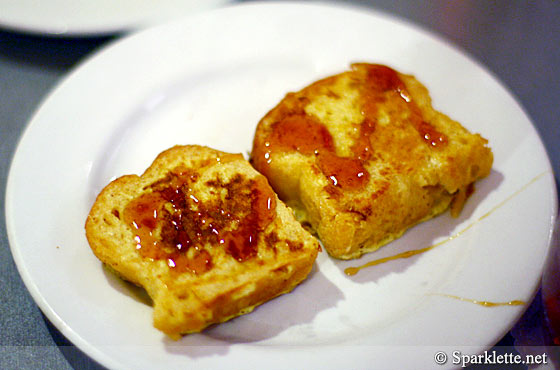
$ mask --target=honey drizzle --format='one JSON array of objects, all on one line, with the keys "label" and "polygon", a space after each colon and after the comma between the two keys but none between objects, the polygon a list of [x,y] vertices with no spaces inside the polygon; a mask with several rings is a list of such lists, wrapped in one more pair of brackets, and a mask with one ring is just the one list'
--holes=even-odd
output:
[{"label": "honey drizzle", "polygon": [[462,297],[454,295],[448,294],[434,293],[437,295],[458,300],[475,304],[485,307],[508,306],[518,306],[525,305],[526,302],[519,300],[514,300],[506,302],[497,302],[483,301],[467,298]]},{"label": "honey drizzle", "polygon": [[240,175],[235,176],[225,183],[218,179],[205,182],[208,186],[227,190],[225,197],[213,202],[199,200],[191,187],[197,180],[196,174],[177,166],[163,181],[152,184],[152,191],[144,193],[130,201],[123,211],[124,221],[133,229],[137,252],[144,258],[156,260],[164,260],[172,271],[200,274],[208,271],[213,268],[212,256],[207,249],[208,244],[211,248],[224,247],[225,252],[239,262],[243,262],[258,255],[258,237],[276,217],[276,199],[272,190],[264,177],[247,179]]},{"label": "honey drizzle", "polygon": [[442,241],[427,247],[419,249],[414,249],[391,256],[371,261],[363,265],[355,267],[349,267],[344,270],[345,274],[349,276],[352,276],[356,274],[364,268],[374,266],[394,260],[408,258],[428,251],[455,239],[486,218],[513,198],[518,195],[547,173],[549,172],[546,171],[536,176],[526,184],[493,207],[473,222],[455,234]]},{"label": "honey drizzle", "polygon": [[[280,150],[298,152],[308,156],[315,154],[319,168],[328,180],[328,184],[324,189],[332,196],[338,196],[339,190],[350,191],[362,190],[368,183],[371,178],[365,164],[370,160],[373,153],[370,138],[376,129],[379,104],[388,100],[395,104],[403,104],[410,115],[407,121],[414,127],[424,142],[432,149],[438,149],[446,145],[448,141],[447,137],[424,119],[422,110],[412,98],[398,73],[391,68],[382,65],[358,63],[352,65],[352,69],[361,68],[366,69],[365,81],[360,82],[359,87],[362,93],[361,112],[363,119],[357,126],[359,134],[351,148],[352,154],[348,156],[339,156],[336,152],[334,141],[328,129],[320,120],[305,112],[306,101],[302,99],[280,110],[271,126],[271,132],[262,140],[255,141],[251,161],[255,168],[266,176],[270,175],[270,168],[275,151]],[[291,100],[295,95],[287,94]]]}]

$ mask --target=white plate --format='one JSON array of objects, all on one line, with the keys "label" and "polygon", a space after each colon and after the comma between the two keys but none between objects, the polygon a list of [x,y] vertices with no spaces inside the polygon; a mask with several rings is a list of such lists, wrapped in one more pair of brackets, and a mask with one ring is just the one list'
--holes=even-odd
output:
[{"label": "white plate", "polygon": [[126,31],[154,24],[184,15],[191,12],[207,9],[228,3],[231,0],[0,0],[0,26],[26,32],[41,33],[52,35],[81,35],[106,34],[121,31]]},{"label": "white plate", "polygon": [[[188,367],[199,368],[363,368],[374,364],[381,368],[432,368],[436,351],[446,351],[452,366],[452,350],[479,351],[496,343],[524,312],[525,306],[484,307],[443,295],[447,294],[484,301],[505,302],[519,299],[529,303],[537,289],[556,212],[556,194],[550,164],[533,125],[511,95],[485,70],[456,49],[420,29],[376,13],[325,5],[267,4],[244,5],[212,11],[151,29],[118,41],[82,64],[50,95],[33,118],[18,147],[7,184],[6,216],[12,251],[20,273],[38,305],[65,336],[106,367],[144,369]],[[159,152],[175,144],[201,143],[226,151],[248,153],[257,121],[287,92],[299,89],[313,80],[346,69],[352,61],[383,62],[401,71],[414,74],[429,87],[436,107],[488,138],[496,158],[492,174],[481,182],[458,220],[445,215],[414,228],[402,238],[357,261],[339,262],[321,253],[311,276],[292,293],[263,305],[250,314],[173,343],[151,326],[152,308],[146,304],[144,295],[105,271],[89,249],[82,227],[95,196],[112,178],[129,173],[141,173]],[[422,248],[454,235],[472,224],[462,235],[424,254],[366,269],[349,278],[342,269],[410,249]]]}]

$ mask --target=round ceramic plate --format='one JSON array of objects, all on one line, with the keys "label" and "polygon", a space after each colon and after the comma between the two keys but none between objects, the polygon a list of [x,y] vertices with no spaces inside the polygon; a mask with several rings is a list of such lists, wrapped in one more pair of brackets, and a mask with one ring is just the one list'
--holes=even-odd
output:
[{"label": "round ceramic plate", "polygon": [[[493,345],[513,326],[534,296],[549,246],[550,233],[556,213],[556,195],[550,164],[532,123],[511,95],[493,76],[454,47],[420,29],[387,16],[358,9],[317,5],[257,3],[216,10],[153,28],[117,41],[80,65],[49,96],[32,119],[15,153],[7,187],[6,216],[13,255],[26,286],[47,317],[77,346],[108,368],[157,369],[190,366],[197,368],[363,368],[375,363],[378,368],[432,368],[436,351],[448,353],[447,366],[453,366],[452,351],[477,352]],[[321,253],[309,278],[291,293],[262,305],[252,313],[174,342],[152,327],[152,309],[146,294],[108,273],[90,251],[84,232],[84,222],[97,193],[111,180],[123,174],[142,173],[160,151],[176,144],[204,144],[223,151],[249,153],[257,121],[289,91],[294,91],[319,78],[342,71],[358,60],[386,64],[404,73],[413,74],[429,88],[435,107],[488,139],[496,160],[491,175],[480,182],[459,218],[443,215],[416,227],[377,252],[354,261],[336,261]],[[411,250],[423,248],[440,242],[444,244],[421,254],[363,269],[355,276],[347,276],[343,269]],[[482,306],[470,300],[503,303],[522,300],[526,305]]]},{"label": "round ceramic plate", "polygon": [[228,3],[230,0],[118,0],[0,0],[0,26],[20,31],[53,35],[80,35],[106,34],[121,31],[126,31],[154,24],[192,12],[207,9]]}]

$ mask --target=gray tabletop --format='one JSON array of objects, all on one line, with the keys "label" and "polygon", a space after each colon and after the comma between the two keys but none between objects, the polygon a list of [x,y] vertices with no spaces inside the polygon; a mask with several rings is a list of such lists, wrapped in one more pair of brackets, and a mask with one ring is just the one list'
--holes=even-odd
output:
[{"label": "gray tabletop", "polygon": [[[96,369],[101,367],[72,345],[42,314],[27,291],[19,276],[9,248],[4,213],[6,180],[10,163],[18,141],[29,119],[49,92],[79,61],[112,40],[125,36],[121,34],[90,37],[49,37],[0,28],[0,195],[0,286],[0,369],[34,369],[38,368],[59,369]],[[355,4],[387,12],[424,27],[449,40],[484,65],[507,86],[531,118],[541,136],[550,157],[559,185],[560,163],[560,104],[558,100],[560,93],[560,1],[455,1],[434,1],[420,4],[406,0],[355,0]],[[531,315],[539,315],[540,304],[538,296],[529,309]],[[498,345],[511,346],[515,337],[508,333]]]}]

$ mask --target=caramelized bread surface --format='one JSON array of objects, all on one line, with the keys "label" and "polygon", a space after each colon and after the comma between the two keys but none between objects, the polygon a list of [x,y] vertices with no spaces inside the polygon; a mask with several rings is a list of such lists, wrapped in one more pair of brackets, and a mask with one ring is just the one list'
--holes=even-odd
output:
[{"label": "caramelized bread surface", "polygon": [[319,249],[318,242],[296,221],[292,213],[277,197],[264,177],[252,168],[240,154],[230,154],[199,146],[176,146],[161,153],[142,176],[129,175],[118,178],[105,187],[98,196],[89,214],[85,225],[87,238],[94,254],[123,278],[146,289],[153,302],[154,326],[174,339],[183,334],[200,331],[206,327],[252,311],[254,307],[291,290],[308,276]]},{"label": "caramelized bread surface", "polygon": [[412,76],[403,74],[383,65],[359,63],[352,65],[350,70],[318,81],[295,93],[288,93],[282,101],[262,118],[257,127],[250,159],[255,168],[267,177],[273,188],[288,205],[294,208],[300,221],[308,224],[318,235],[329,254],[335,258],[350,259],[372,251],[402,235],[405,230],[450,208],[456,216],[473,188],[472,183],[490,173],[493,156],[486,139],[477,134],[472,134],[451,118],[433,109],[427,89]]}]

